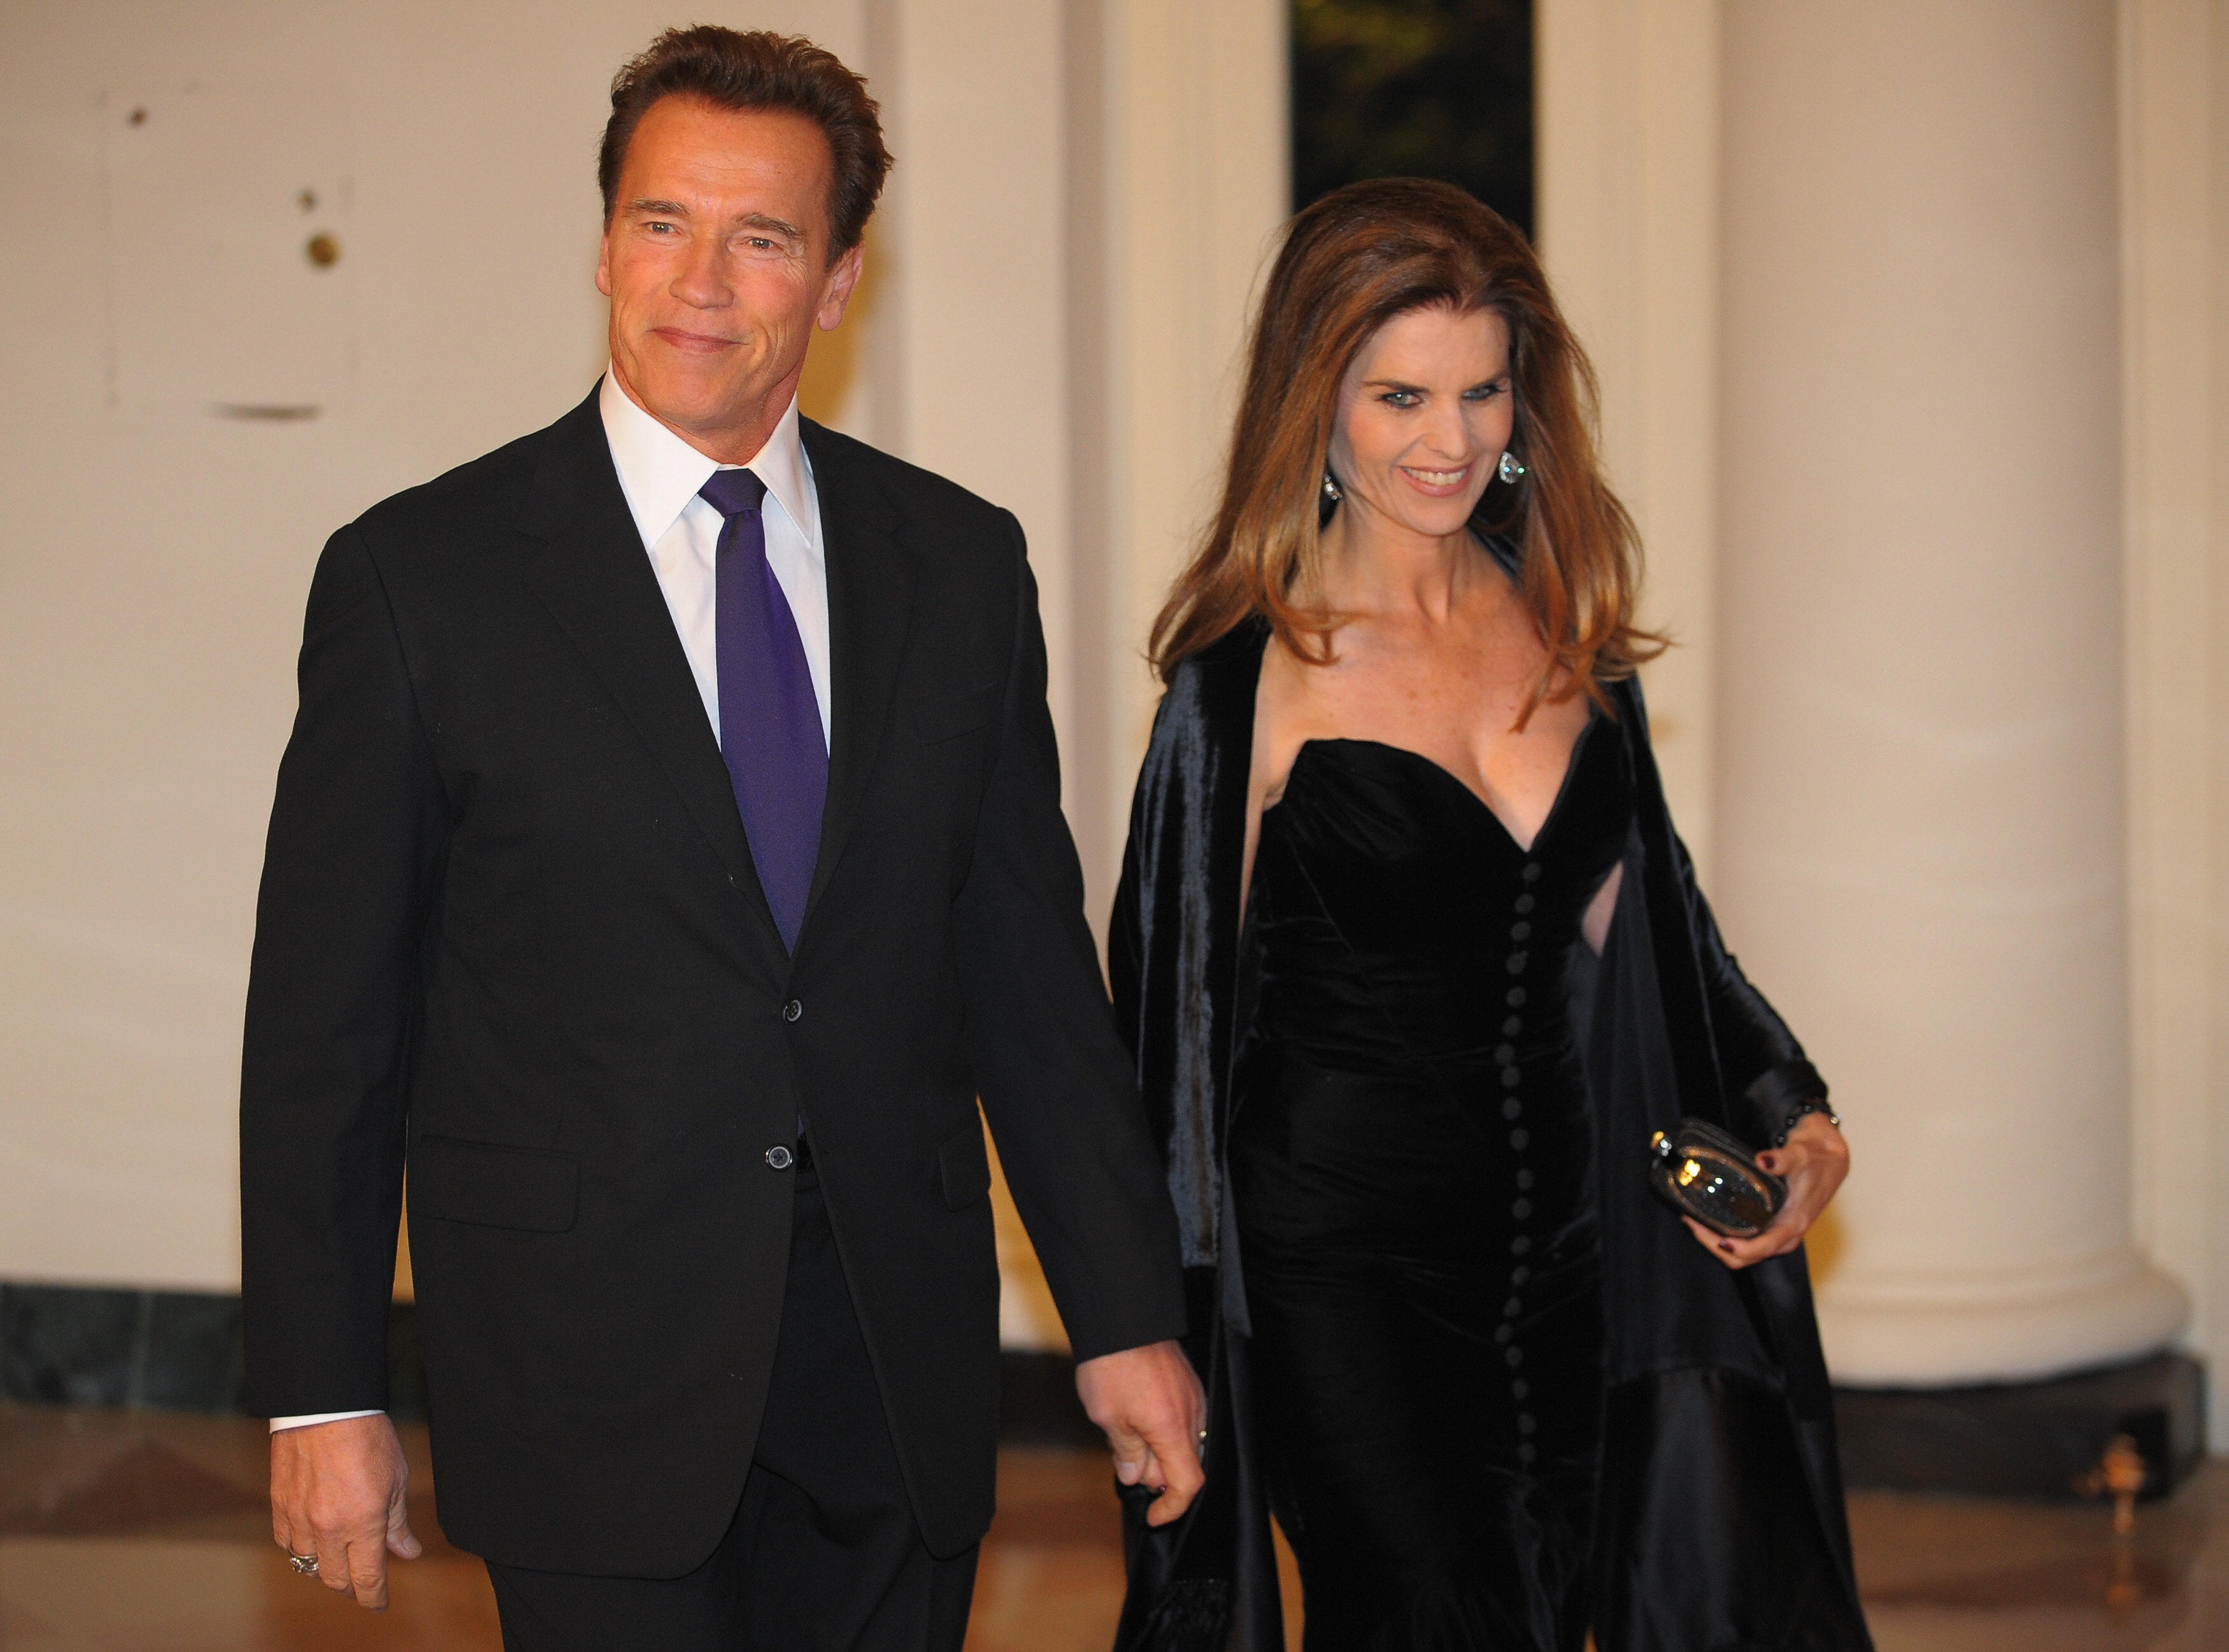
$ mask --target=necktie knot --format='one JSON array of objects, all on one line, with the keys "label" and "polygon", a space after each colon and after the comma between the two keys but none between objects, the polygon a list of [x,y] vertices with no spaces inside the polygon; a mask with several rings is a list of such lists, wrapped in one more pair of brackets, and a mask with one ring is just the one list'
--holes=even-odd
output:
[{"label": "necktie knot", "polygon": [[699,494],[726,518],[759,511],[767,490],[765,482],[748,468],[717,469],[699,490]]}]

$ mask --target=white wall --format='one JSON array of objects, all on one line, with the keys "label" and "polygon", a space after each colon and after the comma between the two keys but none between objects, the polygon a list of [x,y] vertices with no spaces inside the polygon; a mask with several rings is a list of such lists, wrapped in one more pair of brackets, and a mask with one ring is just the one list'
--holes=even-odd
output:
[{"label": "white wall", "polygon": [[[0,423],[0,1277],[224,1289],[236,1282],[234,1116],[240,1017],[264,820],[292,704],[292,665],[309,573],[324,535],[372,502],[554,418],[585,393],[601,363],[602,305],[591,283],[599,217],[593,170],[610,74],[671,17],[667,8],[632,0],[170,3],[13,0],[0,14],[0,328],[10,389]],[[276,423],[111,406],[107,127],[144,100],[151,139],[188,82],[200,97],[234,102],[306,87],[308,114],[260,134],[272,151],[344,146],[349,200],[318,220],[340,239],[356,368],[318,418]],[[841,54],[860,51],[865,23],[858,0],[787,0],[755,8],[754,20],[808,30]],[[160,272],[200,253],[128,222],[113,226],[122,259]]]},{"label": "white wall", "polygon": [[[0,430],[0,1278],[228,1289],[236,1279],[234,1114],[240,1017],[264,820],[290,717],[302,601],[324,536],[372,502],[553,419],[584,394],[602,361],[594,163],[611,73],[673,15],[639,1],[173,4],[0,3],[0,211],[16,254],[0,266],[0,325],[16,389]],[[805,31],[870,76],[898,164],[869,241],[868,277],[845,329],[815,344],[806,408],[1014,508],[1030,536],[1052,658],[1052,691],[1095,922],[1103,918],[1153,688],[1141,661],[1144,628],[1213,485],[1246,298],[1287,195],[1282,0],[790,0],[716,20]],[[342,153],[345,179],[299,227],[331,229],[343,249],[318,300],[345,312],[355,367],[314,419],[268,422],[112,405],[106,159],[114,124],[144,102],[152,143],[187,82],[204,103],[296,108],[258,130],[256,157]],[[1010,1207],[1002,1208],[1010,1342],[1057,1347],[1061,1334]],[[190,254],[119,225],[128,289]],[[182,312],[144,335],[208,324]],[[286,240],[285,280],[306,280]]]},{"label": "white wall", "polygon": [[[0,2],[0,329],[13,391],[0,422],[0,1276],[227,1289],[235,1277],[233,1128],[239,1018],[264,817],[289,716],[302,595],[323,535],[370,502],[552,418],[583,393],[601,360],[593,160],[610,72],[673,15],[636,0],[170,3]],[[1140,658],[1145,626],[1212,495],[1245,309],[1287,193],[1282,0],[788,0],[720,20],[808,31],[872,79],[898,158],[854,323],[818,345],[807,407],[1017,509],[1044,588],[1072,816],[1102,919],[1153,690]],[[2229,673],[2213,663],[2229,628],[2229,373],[2222,224],[2229,222],[2229,5],[2223,0],[2121,0],[2136,1231],[2194,1294],[2203,1347],[2229,1372],[2229,1127],[2225,1122]],[[1604,376],[1607,453],[1651,548],[1650,614],[1686,645],[1649,678],[1673,804],[1706,860],[1719,833],[1716,693],[1720,0],[1542,0],[1542,240],[1553,276]],[[273,424],[111,405],[110,124],[194,80],[207,98],[286,90],[317,130],[268,133],[273,151],[344,145],[352,190],[336,223],[356,364],[344,392],[316,420]],[[1048,1344],[1059,1335],[1010,1222],[1009,1340]],[[159,275],[191,251],[122,223],[116,255]]]}]

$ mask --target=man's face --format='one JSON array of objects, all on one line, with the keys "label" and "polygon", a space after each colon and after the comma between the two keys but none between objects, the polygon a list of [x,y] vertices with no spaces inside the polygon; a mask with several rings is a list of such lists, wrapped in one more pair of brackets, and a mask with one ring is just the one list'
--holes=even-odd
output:
[{"label": "man's face", "polygon": [[824,134],[811,119],[780,111],[731,111],[680,95],[662,98],[643,115],[627,150],[598,264],[597,287],[611,299],[609,346],[619,382],[643,408],[709,455],[735,464],[754,457],[794,392],[813,328],[838,325],[861,267],[858,247],[829,264],[832,156]]}]

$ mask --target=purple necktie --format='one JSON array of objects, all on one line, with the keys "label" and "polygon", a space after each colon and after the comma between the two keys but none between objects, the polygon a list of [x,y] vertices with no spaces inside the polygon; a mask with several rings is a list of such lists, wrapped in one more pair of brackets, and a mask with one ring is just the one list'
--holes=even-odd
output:
[{"label": "purple necktie", "polygon": [[793,613],[768,561],[761,509],[766,484],[747,468],[716,471],[699,492],[724,517],[716,555],[716,628],[721,747],[761,887],[786,947],[794,951],[815,868],[829,760],[811,674]]}]

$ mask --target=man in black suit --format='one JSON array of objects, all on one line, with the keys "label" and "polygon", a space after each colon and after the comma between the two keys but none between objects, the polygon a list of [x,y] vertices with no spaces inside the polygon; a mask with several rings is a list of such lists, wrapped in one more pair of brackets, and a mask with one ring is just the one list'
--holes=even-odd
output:
[{"label": "man in black suit", "polygon": [[1015,518],[948,483],[797,417],[794,397],[812,328],[837,325],[861,270],[861,235],[889,162],[863,82],[807,42],[704,28],[666,34],[616,80],[601,170],[612,368],[594,395],[553,426],[374,508],[327,544],[308,601],[298,721],[278,780],[248,999],[242,1097],[243,1268],[251,1395],[273,1419],[273,1533],[299,1569],[374,1608],[385,1603],[385,1556],[416,1554],[384,1390],[386,1312],[404,1173],[444,1529],[488,1562],[511,1649],[958,1649],[993,1490],[998,1289],[979,1095],[1076,1350],[1079,1386],[1127,1482],[1164,1488],[1154,1518],[1174,1519],[1197,1488],[1200,1391],[1175,1343],[1184,1321],[1174,1222],[1081,913],[1082,878],[1062,814],[1035,592]]}]

